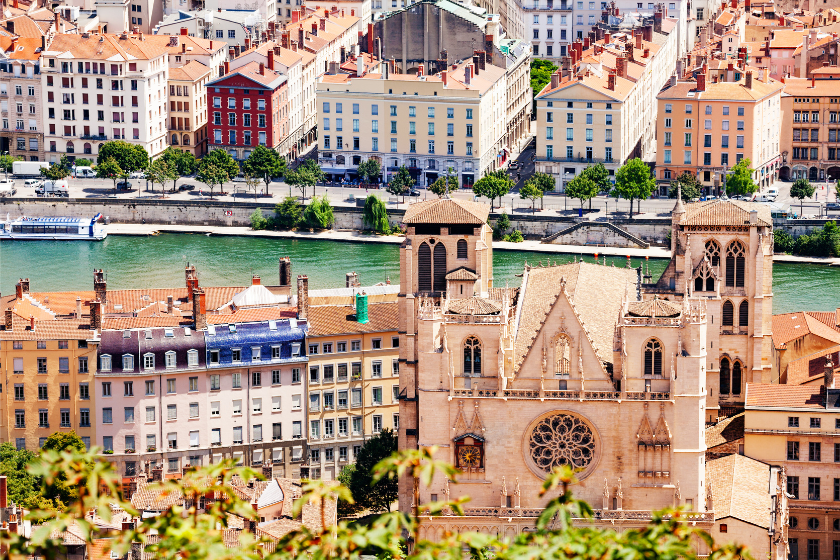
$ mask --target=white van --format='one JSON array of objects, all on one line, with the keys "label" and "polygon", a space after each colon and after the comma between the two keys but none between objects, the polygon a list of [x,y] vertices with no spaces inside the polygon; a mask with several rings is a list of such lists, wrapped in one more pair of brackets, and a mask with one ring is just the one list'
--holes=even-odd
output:
[{"label": "white van", "polygon": [[86,166],[78,166],[80,167],[75,167],[74,172],[76,178],[95,178],[96,174],[94,170],[90,167]]},{"label": "white van", "polygon": [[769,189],[765,195],[768,199],[768,200],[772,202],[773,201],[777,198],[779,193],[778,188],[774,187],[773,187]]}]

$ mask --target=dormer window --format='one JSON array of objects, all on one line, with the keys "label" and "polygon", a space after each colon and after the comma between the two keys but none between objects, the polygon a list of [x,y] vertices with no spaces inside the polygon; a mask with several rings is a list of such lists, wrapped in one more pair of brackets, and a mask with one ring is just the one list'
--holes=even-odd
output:
[{"label": "dormer window", "polygon": [[190,349],[187,354],[188,358],[188,367],[198,367],[199,363],[198,356],[198,351],[194,349]]},{"label": "dormer window", "polygon": [[232,361],[235,362],[240,362],[241,360],[241,349],[237,348],[235,348],[231,350]]},{"label": "dormer window", "polygon": [[155,357],[153,353],[147,353],[143,355],[143,361],[144,369],[155,369]]},{"label": "dormer window", "polygon": [[124,354],[122,360],[122,368],[124,372],[130,371],[134,371],[134,356],[130,354]]},{"label": "dormer window", "polygon": [[176,367],[176,352],[172,351],[168,351],[165,355],[165,360],[166,368],[171,369]]},{"label": "dormer window", "polygon": [[167,338],[174,337],[174,333],[173,329],[165,329],[165,337]]},{"label": "dormer window", "polygon": [[111,355],[105,354],[100,357],[100,371],[109,372],[112,368],[112,364]]}]

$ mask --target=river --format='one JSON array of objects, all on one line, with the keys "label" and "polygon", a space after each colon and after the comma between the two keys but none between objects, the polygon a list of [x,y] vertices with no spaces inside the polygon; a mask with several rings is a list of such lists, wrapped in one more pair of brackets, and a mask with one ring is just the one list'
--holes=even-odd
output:
[{"label": "river", "polygon": [[[393,284],[399,281],[399,250],[397,245],[388,244],[276,239],[175,234],[164,234],[150,237],[111,236],[101,242],[67,242],[37,241],[0,243],[0,293],[11,293],[19,277],[30,277],[32,291],[92,290],[92,269],[105,269],[110,289],[181,287],[184,283],[184,265],[188,262],[196,265],[202,285],[248,285],[252,274],[260,274],[265,284],[276,284],[278,277],[278,257],[291,256],[294,276],[305,274],[309,275],[311,289],[342,287],[346,272],[357,271],[364,286],[390,279]],[[803,310],[833,310],[839,306],[840,269],[818,265],[777,263],[774,267],[774,314]],[[494,251],[494,285],[519,286],[523,263],[548,262],[546,253]],[[662,259],[651,259],[648,263],[652,277],[658,277],[668,262]],[[568,255],[551,255],[552,262],[568,262],[573,258]],[[626,267],[626,258],[607,258],[607,263]],[[632,259],[632,266],[638,266],[644,259]],[[594,258],[586,255],[583,259],[592,262]]]}]

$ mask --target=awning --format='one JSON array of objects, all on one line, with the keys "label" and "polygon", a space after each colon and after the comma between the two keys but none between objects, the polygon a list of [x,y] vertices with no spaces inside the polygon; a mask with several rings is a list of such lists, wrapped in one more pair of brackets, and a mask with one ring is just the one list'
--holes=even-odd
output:
[{"label": "awning", "polygon": [[322,167],[321,170],[325,173],[337,174],[344,173],[349,171],[348,169],[340,168],[326,168]]}]

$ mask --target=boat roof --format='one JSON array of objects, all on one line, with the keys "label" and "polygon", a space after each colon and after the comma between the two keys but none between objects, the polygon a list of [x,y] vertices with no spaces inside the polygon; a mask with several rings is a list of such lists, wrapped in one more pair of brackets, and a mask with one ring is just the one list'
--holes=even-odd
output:
[{"label": "boat roof", "polygon": [[53,225],[64,224],[90,224],[90,218],[69,217],[53,216],[47,217],[21,217],[12,221],[16,223],[47,224]]}]

